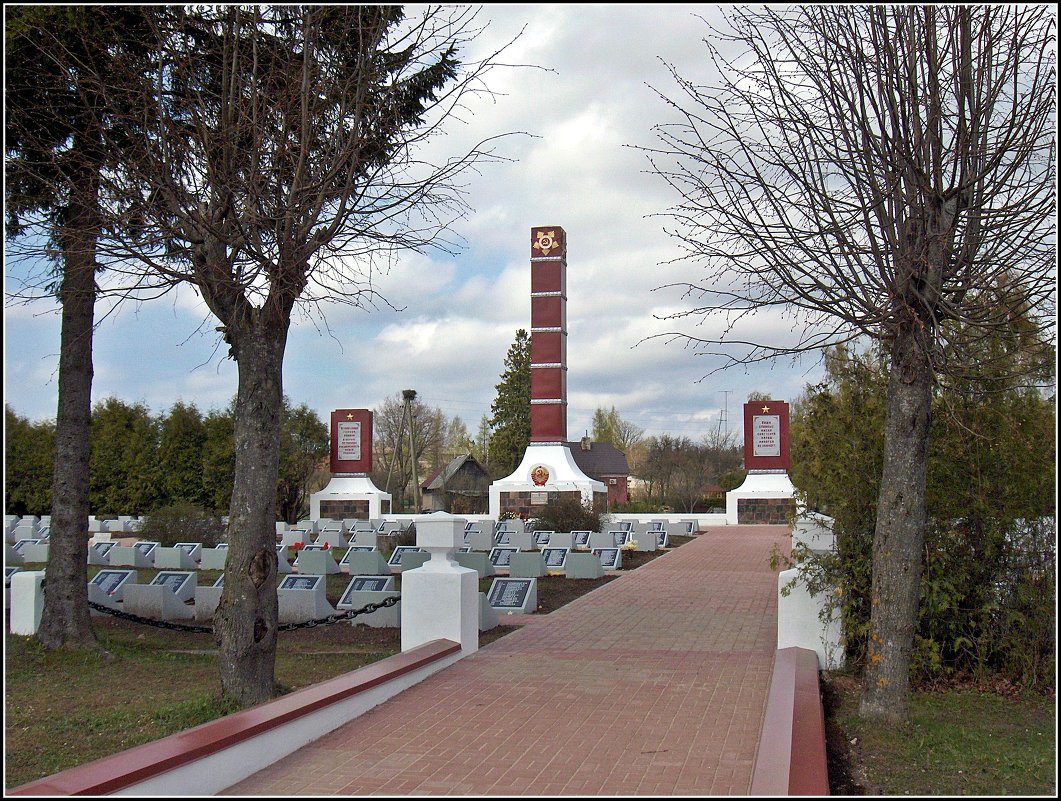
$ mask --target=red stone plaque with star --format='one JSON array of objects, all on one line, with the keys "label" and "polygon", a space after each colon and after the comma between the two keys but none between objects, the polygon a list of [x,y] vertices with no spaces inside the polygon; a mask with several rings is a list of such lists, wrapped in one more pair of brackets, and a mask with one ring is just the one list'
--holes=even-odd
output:
[{"label": "red stone plaque with star", "polygon": [[747,402],[744,406],[744,461],[746,470],[788,470],[790,462],[789,457],[789,408],[787,403],[782,401],[768,400]]},{"label": "red stone plaque with star", "polygon": [[372,468],[372,411],[367,409],[342,409],[331,412],[331,439],[330,468],[332,473],[369,473]]}]

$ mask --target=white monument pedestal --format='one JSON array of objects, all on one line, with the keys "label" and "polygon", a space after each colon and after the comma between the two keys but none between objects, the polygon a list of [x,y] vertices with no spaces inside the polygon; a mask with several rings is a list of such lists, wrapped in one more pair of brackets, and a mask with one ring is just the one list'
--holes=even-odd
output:
[{"label": "white monument pedestal", "polygon": [[436,639],[446,639],[460,643],[463,656],[478,650],[479,611],[478,572],[473,569],[461,567],[454,559],[455,552],[463,545],[464,519],[440,512],[415,519],[417,546],[431,554],[431,558],[422,566],[402,573],[401,594],[401,647],[403,652]]},{"label": "white monument pedestal", "polygon": [[[790,479],[786,470],[750,470],[740,487],[726,493],[726,517],[728,525],[756,523],[745,514],[739,514],[740,500],[759,502],[775,500],[794,502],[795,488]],[[786,521],[774,519],[771,523],[780,524]]]},{"label": "white monument pedestal", "polygon": [[[356,518],[369,520],[379,518],[391,513],[391,495],[377,488],[367,474],[334,474],[326,487],[310,496],[311,520]],[[363,508],[367,502],[367,513],[365,517],[355,514],[335,514],[334,509],[347,511],[346,504],[352,504]],[[325,509],[322,513],[321,506],[323,501]]]},{"label": "white monument pedestal", "polygon": [[529,516],[534,517],[534,506],[546,506],[550,493],[562,493],[579,492],[583,506],[591,509],[595,502],[607,503],[607,488],[602,482],[585,475],[575,462],[568,445],[562,444],[540,444],[530,443],[520,464],[512,474],[491,484],[489,491],[490,497],[489,516],[498,520],[503,512],[502,495],[527,493],[529,502]]}]

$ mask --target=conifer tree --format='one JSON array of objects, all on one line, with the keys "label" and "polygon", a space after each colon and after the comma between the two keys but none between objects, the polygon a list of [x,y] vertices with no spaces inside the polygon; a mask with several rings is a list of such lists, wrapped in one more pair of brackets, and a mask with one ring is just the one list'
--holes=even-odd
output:
[{"label": "conifer tree", "polygon": [[512,473],[518,466],[530,441],[530,387],[531,383],[530,366],[530,339],[526,329],[519,329],[505,359],[505,370],[502,374],[500,383],[496,385],[497,395],[491,407],[492,416],[489,422],[493,429],[489,444],[490,462],[502,477]]}]

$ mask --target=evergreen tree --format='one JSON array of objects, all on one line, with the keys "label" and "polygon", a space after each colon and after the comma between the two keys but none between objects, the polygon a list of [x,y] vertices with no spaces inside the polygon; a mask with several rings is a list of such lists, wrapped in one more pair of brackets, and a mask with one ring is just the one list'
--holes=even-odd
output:
[{"label": "evergreen tree", "polygon": [[53,455],[55,435],[55,425],[47,421],[34,423],[14,412],[10,407],[5,405],[5,421],[4,438],[5,460],[4,481],[6,514],[24,515],[28,514],[41,516],[49,514],[51,509]]},{"label": "evergreen tree", "polygon": [[311,488],[312,478],[329,454],[329,428],[314,411],[304,404],[292,408],[289,398],[284,396],[281,417],[281,446],[279,476],[277,490],[277,508],[280,519],[292,524],[309,512],[309,496],[315,488]]},{"label": "evergreen tree", "polygon": [[23,240],[24,253],[42,260],[44,245],[59,269],[40,278],[46,295],[57,295],[62,306],[59,354],[58,397],[52,477],[51,544],[46,580],[49,588],[36,637],[47,647],[96,644],[87,608],[87,527],[90,505],[90,445],[92,351],[98,244],[105,228],[101,198],[104,174],[112,171],[124,144],[130,118],[116,108],[107,109],[103,98],[116,73],[139,63],[151,49],[145,43],[144,15],[136,7],[5,6],[5,206],[8,235]]},{"label": "evergreen tree", "polygon": [[[939,434],[930,442],[926,485],[928,518],[912,673],[925,679],[953,673],[998,673],[1023,685],[1052,685],[1055,641],[1052,601],[1056,584],[1052,536],[1054,530],[1056,466],[1055,400],[1006,371],[954,380],[938,386],[933,399],[933,415]],[[826,355],[827,380],[807,390],[792,408],[792,481],[806,495],[807,505],[833,517],[838,553],[820,558],[798,553],[813,584],[821,588],[839,586],[847,655],[852,666],[866,665],[871,609],[873,537],[882,458],[887,379],[886,359],[876,350],[855,354],[838,347]],[[994,350],[1007,335],[1002,332],[979,345]],[[1003,360],[988,356],[981,364],[1000,364]],[[1024,357],[1013,349],[1011,362]]]},{"label": "evergreen tree", "polygon": [[497,394],[491,408],[492,417],[488,421],[493,430],[490,440],[490,463],[498,472],[498,476],[506,476],[512,473],[518,466],[530,442],[531,383],[530,366],[530,339],[526,329],[519,329],[505,359],[505,370],[496,386]]},{"label": "evergreen tree", "polygon": [[234,417],[233,406],[231,403],[225,410],[212,410],[203,419],[204,441],[201,453],[201,464],[204,498],[204,503],[207,508],[215,512],[227,513],[230,506],[233,487],[235,458],[234,435]]},{"label": "evergreen tree", "polygon": [[164,497],[159,486],[158,450],[159,438],[158,422],[143,403],[132,404],[110,397],[99,402],[93,406],[90,439],[90,508],[97,517],[124,515],[145,514],[155,509]]},{"label": "evergreen tree", "polygon": [[159,448],[159,486],[161,493],[160,503],[167,505],[181,503],[203,507],[207,505],[202,466],[206,432],[202,416],[194,404],[187,405],[178,401],[160,421]]}]

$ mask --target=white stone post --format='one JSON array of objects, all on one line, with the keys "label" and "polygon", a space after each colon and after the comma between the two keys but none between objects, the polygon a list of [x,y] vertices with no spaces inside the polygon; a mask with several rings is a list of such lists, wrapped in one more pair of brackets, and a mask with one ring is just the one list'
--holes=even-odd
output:
[{"label": "white stone post", "polygon": [[[777,648],[799,647],[815,651],[818,658],[819,669],[826,670],[839,668],[843,663],[842,628],[839,611],[835,609],[827,622],[823,622],[819,616],[829,598],[812,594],[801,577],[799,567],[779,572],[778,579],[778,601]],[[790,583],[794,584],[787,594],[783,591]]]},{"label": "white stone post", "polygon": [[10,633],[26,636],[33,636],[39,628],[44,604],[44,591],[43,586],[45,571],[23,571],[11,575]]},{"label": "white stone post", "polygon": [[466,520],[440,512],[415,519],[417,546],[431,554],[431,558],[421,567],[403,572],[401,578],[401,647],[403,652],[436,639],[447,639],[460,643],[463,656],[478,650],[479,612],[478,574],[476,570],[462,567],[455,561],[454,554],[462,545]]}]

